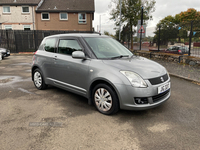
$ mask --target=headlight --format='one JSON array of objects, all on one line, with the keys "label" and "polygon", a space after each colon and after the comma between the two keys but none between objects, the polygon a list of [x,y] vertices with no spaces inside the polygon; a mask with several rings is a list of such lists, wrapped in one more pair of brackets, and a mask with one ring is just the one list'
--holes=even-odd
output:
[{"label": "headlight", "polygon": [[170,77],[169,72],[166,70],[168,77],[169,79]]},{"label": "headlight", "polygon": [[137,74],[133,72],[129,71],[119,71],[124,75],[125,75],[132,85],[132,86],[140,88],[146,88],[147,86],[146,82]]}]

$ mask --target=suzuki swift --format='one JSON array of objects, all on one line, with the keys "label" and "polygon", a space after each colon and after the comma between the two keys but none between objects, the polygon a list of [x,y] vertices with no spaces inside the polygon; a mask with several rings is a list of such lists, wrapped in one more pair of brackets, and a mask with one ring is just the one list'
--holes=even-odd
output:
[{"label": "suzuki swift", "polygon": [[115,40],[110,37],[97,34],[61,34],[47,37],[44,38],[39,48],[35,53],[33,57],[32,72],[32,79],[34,84],[37,89],[41,90],[45,89],[47,85],[51,85],[78,94],[87,98],[89,104],[94,104],[98,111],[107,115],[115,113],[120,109],[133,110],[143,110],[156,107],[168,100],[170,96],[170,78],[165,68],[159,64],[145,58],[133,55],[128,49]]}]

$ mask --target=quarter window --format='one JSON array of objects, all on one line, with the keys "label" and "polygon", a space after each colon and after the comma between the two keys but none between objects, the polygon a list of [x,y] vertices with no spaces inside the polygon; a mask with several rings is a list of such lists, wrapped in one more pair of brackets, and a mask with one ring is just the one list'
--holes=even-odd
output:
[{"label": "quarter window", "polygon": [[23,6],[22,8],[22,12],[25,13],[29,13],[29,7],[27,6]]},{"label": "quarter window", "polygon": [[87,22],[86,17],[86,13],[79,13],[78,16],[80,25],[81,24],[85,24]]},{"label": "quarter window", "polygon": [[49,13],[42,13],[42,20],[49,20],[50,18]]},{"label": "quarter window", "polygon": [[60,20],[68,20],[68,14],[66,13],[60,13]]},{"label": "quarter window", "polygon": [[48,38],[50,39],[46,39],[44,45],[45,52],[46,51],[51,52],[55,52],[55,47],[56,39],[54,38]]},{"label": "quarter window", "polygon": [[62,54],[73,55],[71,54],[75,51],[81,51],[82,49],[76,40],[60,40],[58,49],[58,53]]},{"label": "quarter window", "polygon": [[10,6],[4,6],[3,9],[3,13],[10,13]]}]

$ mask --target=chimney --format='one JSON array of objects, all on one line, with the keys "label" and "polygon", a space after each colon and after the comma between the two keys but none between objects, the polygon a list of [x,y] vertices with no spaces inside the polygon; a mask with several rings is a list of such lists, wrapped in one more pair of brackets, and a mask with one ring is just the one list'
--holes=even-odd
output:
[{"label": "chimney", "polygon": [[14,4],[15,3],[18,1],[14,0]]}]

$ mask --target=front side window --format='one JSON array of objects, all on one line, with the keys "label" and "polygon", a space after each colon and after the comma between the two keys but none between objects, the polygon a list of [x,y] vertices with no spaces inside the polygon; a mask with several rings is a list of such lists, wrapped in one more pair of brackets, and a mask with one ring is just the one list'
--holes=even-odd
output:
[{"label": "front side window", "polygon": [[65,40],[60,40],[59,42],[58,53],[62,54],[71,55],[73,55],[71,54],[75,51],[81,51],[82,49],[77,41],[72,39],[73,40],[63,39]]},{"label": "front side window", "polygon": [[84,24],[87,23],[86,14],[87,13],[79,13],[78,16],[79,22],[80,24]]},{"label": "front side window", "polygon": [[10,13],[10,6],[4,6],[3,9],[3,13]]},{"label": "front side window", "polygon": [[50,18],[49,13],[42,13],[42,20],[50,20]]},{"label": "front side window", "polygon": [[60,13],[60,20],[68,20],[68,14],[66,13]]},{"label": "front side window", "polygon": [[44,45],[45,52],[46,51],[51,52],[55,52],[55,48],[56,40],[55,38],[48,38],[50,39],[46,39]]},{"label": "front side window", "polygon": [[6,25],[4,26],[5,30],[12,30],[12,25]]},{"label": "front side window", "polygon": [[91,49],[95,54],[98,59],[110,59],[118,57],[129,57],[133,55],[127,48],[122,45],[117,41],[111,38],[85,38],[86,43],[87,42]]},{"label": "front side window", "polygon": [[22,13],[29,13],[29,7],[27,6],[23,6],[22,9]]}]

